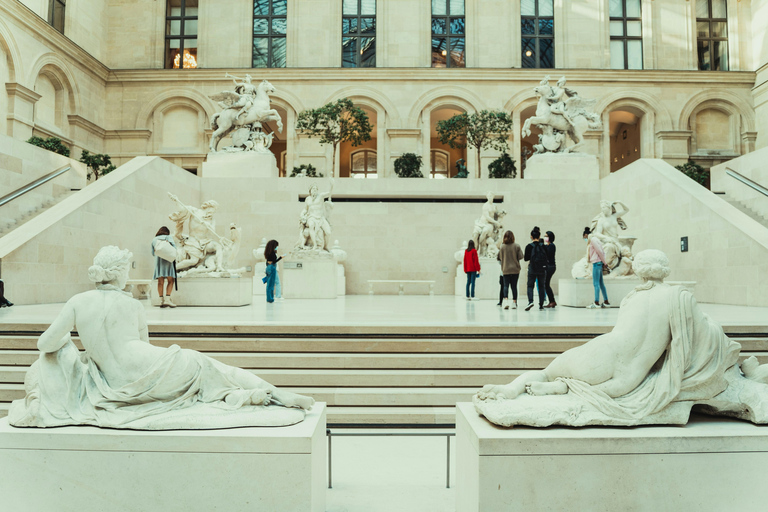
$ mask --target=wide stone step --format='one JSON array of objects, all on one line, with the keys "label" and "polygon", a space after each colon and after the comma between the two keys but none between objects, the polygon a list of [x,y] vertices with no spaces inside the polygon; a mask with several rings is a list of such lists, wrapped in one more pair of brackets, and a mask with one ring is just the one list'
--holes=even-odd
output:
[{"label": "wide stone step", "polygon": [[479,390],[475,387],[469,388],[300,388],[290,388],[294,392],[309,396],[333,406],[374,406],[378,407],[437,406],[455,406],[456,402],[471,401],[473,394]]}]

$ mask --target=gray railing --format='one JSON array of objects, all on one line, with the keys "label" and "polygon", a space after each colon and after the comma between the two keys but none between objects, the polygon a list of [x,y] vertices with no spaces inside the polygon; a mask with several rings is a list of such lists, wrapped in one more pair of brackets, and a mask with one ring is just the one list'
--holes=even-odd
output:
[{"label": "gray railing", "polygon": [[28,192],[63,174],[71,169],[71,165],[66,165],[48,174],[43,176],[20,188],[0,198],[0,207],[22,196]]},{"label": "gray railing", "polygon": [[745,176],[727,167],[726,168],[726,174],[746,185],[758,192],[768,197],[768,188],[767,188]]},{"label": "gray railing", "polygon": [[401,436],[446,436],[446,488],[450,488],[450,438],[455,436],[455,432],[427,432],[411,433],[389,432],[365,432],[361,433],[357,432],[353,433],[351,432],[335,433],[327,428],[326,433],[328,440],[328,488],[332,489],[332,437],[343,437],[374,436],[390,437]]}]

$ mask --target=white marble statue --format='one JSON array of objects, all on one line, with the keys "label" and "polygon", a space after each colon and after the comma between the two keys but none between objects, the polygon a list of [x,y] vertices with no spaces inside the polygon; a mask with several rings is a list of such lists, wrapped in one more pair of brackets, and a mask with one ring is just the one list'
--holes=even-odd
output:
[{"label": "white marble statue", "polygon": [[261,242],[258,248],[253,250],[252,253],[257,263],[266,262],[265,251],[267,243],[267,238],[262,238]]},{"label": "white marble statue", "polygon": [[[598,239],[601,243],[605,254],[606,262],[605,266],[611,271],[604,277],[609,278],[621,278],[634,277],[632,266],[632,246],[636,238],[619,236],[619,230],[626,230],[627,226],[622,217],[628,213],[629,209],[623,202],[602,200],[600,204],[600,212],[592,220],[590,226],[590,234]],[[588,248],[585,256],[574,264],[572,268],[572,277],[576,279],[586,279],[592,276],[592,267],[588,260]]]},{"label": "white marble statue", "polygon": [[[549,84],[549,76],[546,76],[534,90],[538,100],[535,116],[527,119],[522,127],[522,136],[527,138],[531,133],[531,124],[542,130],[539,140],[539,144],[534,146],[535,153],[567,153],[575,151],[584,141],[583,133],[588,129],[600,129],[602,125],[599,115],[591,112],[596,100],[587,100],[582,98],[574,91],[566,87],[566,80],[563,76],[554,87]],[[572,140],[574,144],[568,147],[566,136]]]},{"label": "white marble statue", "polygon": [[482,214],[475,222],[472,238],[473,238],[479,257],[484,258],[491,258],[495,259],[498,252],[499,242],[503,228],[501,220],[506,214],[506,210],[499,210],[494,202],[494,192],[487,192],[487,201],[482,208]]},{"label": "white marble statue", "polygon": [[[20,427],[52,427],[66,425],[89,425],[103,427],[148,430],[223,428],[242,426],[273,426],[294,424],[301,421],[315,401],[311,398],[276,388],[248,371],[226,365],[193,350],[183,349],[176,344],[166,348],[150,345],[143,304],[122,291],[127,281],[132,253],[114,246],[106,246],[99,251],[87,273],[97,289],[75,295],[64,306],[57,318],[38,340],[39,358],[30,368],[25,379],[26,398],[12,402],[9,414],[9,424]],[[70,332],[76,328],[85,351],[81,354],[70,338]]]},{"label": "white marble statue", "polygon": [[238,131],[237,136],[233,136],[233,145],[227,150],[234,151],[251,150],[261,152],[267,152],[272,140],[272,134],[267,135],[263,133],[261,123],[269,121],[275,121],[280,133],[283,128],[282,121],[277,111],[271,108],[269,94],[275,93],[275,89],[267,80],[263,80],[258,86],[253,85],[251,76],[247,74],[244,78],[234,77],[226,73],[227,78],[232,78],[235,85],[234,91],[225,91],[209,97],[217,102],[223,110],[212,117],[211,122],[213,132],[210,143],[210,152],[216,152],[220,141],[234,130]]},{"label": "white marble statue", "polygon": [[575,426],[598,425],[686,424],[692,406],[698,405],[708,413],[735,416],[758,423],[768,423],[768,365],[759,366],[754,359],[738,368],[740,345],[726,337],[721,327],[701,311],[691,293],[681,287],[667,285],[663,281],[670,271],[667,257],[659,250],[645,250],[635,257],[635,272],[644,281],[623,300],[614,329],[558,356],[543,370],[525,372],[510,384],[485,386],[474,398],[476,410],[492,422],[504,426],[518,425],[547,426],[554,424]]},{"label": "white marble statue", "polygon": [[309,190],[309,194],[305,199],[305,203],[299,219],[300,233],[295,249],[300,251],[307,250],[328,252],[331,232],[331,227],[329,219],[333,204],[331,198],[334,182],[331,178],[329,192],[320,194],[316,184],[312,184]]},{"label": "white marble statue", "polygon": [[[177,249],[178,253],[176,267],[179,277],[191,276],[202,277],[231,277],[246,270],[234,269],[230,266],[235,261],[240,248],[241,230],[234,223],[230,224],[229,238],[221,237],[216,231],[216,224],[214,216],[219,204],[213,200],[204,202],[200,208],[192,207],[181,202],[176,195],[169,193],[169,198],[179,206],[180,210],[169,215],[169,219],[175,222],[175,230],[173,235],[177,242]],[[188,235],[184,235],[184,225],[188,220]]]}]

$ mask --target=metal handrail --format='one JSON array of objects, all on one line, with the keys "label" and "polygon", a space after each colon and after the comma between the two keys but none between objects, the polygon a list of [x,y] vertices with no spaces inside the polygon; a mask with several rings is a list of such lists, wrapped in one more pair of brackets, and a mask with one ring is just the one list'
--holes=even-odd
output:
[{"label": "metal handrail", "polygon": [[727,174],[737,180],[768,197],[768,189],[756,182],[727,167],[726,168],[726,174]]},{"label": "metal handrail", "polygon": [[71,169],[71,165],[66,165],[54,171],[35,180],[11,193],[0,198],[0,207],[12,201],[43,184],[63,174]]}]

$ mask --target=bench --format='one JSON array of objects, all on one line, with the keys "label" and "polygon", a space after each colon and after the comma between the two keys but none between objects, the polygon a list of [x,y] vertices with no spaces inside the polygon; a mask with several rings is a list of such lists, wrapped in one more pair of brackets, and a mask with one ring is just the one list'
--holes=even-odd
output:
[{"label": "bench", "polygon": [[404,295],[404,284],[429,284],[429,295],[432,296],[434,295],[434,280],[367,280],[369,288],[369,294],[372,295],[374,294],[374,290],[373,285],[376,283],[395,283],[399,285],[399,295]]},{"label": "bench", "polygon": [[131,287],[128,291],[135,292],[136,298],[141,299],[145,299],[149,298],[149,293],[152,280],[133,279],[129,279],[126,283],[126,288]]}]

